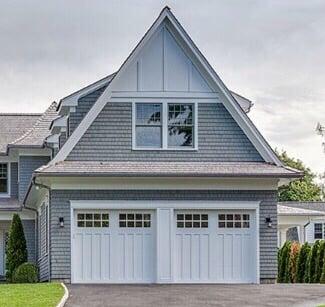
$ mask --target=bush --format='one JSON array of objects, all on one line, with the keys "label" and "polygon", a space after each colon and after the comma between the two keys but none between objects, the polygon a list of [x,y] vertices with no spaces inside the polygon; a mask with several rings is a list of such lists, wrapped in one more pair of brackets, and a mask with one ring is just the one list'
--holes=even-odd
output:
[{"label": "bush", "polygon": [[316,280],[315,282],[319,283],[321,278],[323,266],[325,255],[325,241],[323,240],[321,241],[320,242],[316,263]]},{"label": "bush", "polygon": [[325,284],[325,259],[324,257],[322,272],[320,280],[320,283]]},{"label": "bush", "polygon": [[278,255],[278,280],[277,278],[278,283],[286,283],[290,282],[290,278],[289,259],[291,247],[291,243],[292,242],[288,241],[284,243],[283,247],[279,250]]},{"label": "bush", "polygon": [[14,271],[12,279],[12,282],[17,283],[34,283],[38,282],[38,270],[36,266],[34,264],[26,262],[22,264]]},{"label": "bush", "polygon": [[318,253],[320,242],[319,240],[316,240],[312,247],[310,254],[309,253],[308,266],[307,273],[305,277],[305,282],[308,283],[315,283],[317,282],[316,269],[316,265]]},{"label": "bush", "polygon": [[291,247],[289,259],[290,280],[291,283],[295,283],[297,279],[297,265],[299,253],[301,248],[299,243],[297,242],[293,242],[291,245]]},{"label": "bush", "polygon": [[9,232],[9,236],[7,245],[6,254],[6,277],[9,282],[12,280],[13,273],[19,266],[27,261],[27,250],[26,241],[25,237],[22,223],[20,218],[18,214],[14,214],[13,217]]},{"label": "bush", "polygon": [[298,283],[302,283],[304,282],[304,278],[306,274],[307,270],[307,262],[309,258],[310,250],[310,246],[307,241],[301,246],[300,251],[298,256],[297,267],[296,282]]}]

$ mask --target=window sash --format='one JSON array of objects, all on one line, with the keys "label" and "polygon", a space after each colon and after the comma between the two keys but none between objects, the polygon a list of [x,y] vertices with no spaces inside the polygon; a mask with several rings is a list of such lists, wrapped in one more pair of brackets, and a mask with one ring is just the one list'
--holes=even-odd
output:
[{"label": "window sash", "polygon": [[[173,102],[133,102],[133,137],[132,144],[133,149],[148,150],[197,150],[197,102],[185,102],[181,103]],[[147,123],[138,118],[139,105],[160,105],[160,121]],[[160,127],[160,140],[155,144],[139,144],[139,140],[137,136],[139,128],[143,128],[146,129],[146,127]],[[185,106],[191,106],[191,114],[183,120],[185,122],[170,121],[170,113],[177,113],[174,117],[179,115],[175,109],[176,105],[180,109]],[[173,129],[173,135],[170,134]],[[177,141],[177,135],[179,138]]]},{"label": "window sash", "polygon": [[0,194],[6,194],[10,191],[8,189],[9,181],[9,170],[8,163],[0,163]]},{"label": "window sash", "polygon": [[325,224],[323,223],[315,223],[314,226],[314,239],[323,239],[325,234]]}]

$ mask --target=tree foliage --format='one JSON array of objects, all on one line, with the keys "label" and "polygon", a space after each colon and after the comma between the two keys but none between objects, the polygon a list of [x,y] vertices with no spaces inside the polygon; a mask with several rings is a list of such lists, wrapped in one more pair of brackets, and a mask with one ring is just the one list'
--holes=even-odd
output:
[{"label": "tree foliage", "polygon": [[304,278],[306,274],[307,270],[307,263],[309,256],[308,258],[310,251],[310,246],[307,241],[301,247],[298,257],[297,266],[297,271],[296,282],[298,283],[302,283],[304,282]]},{"label": "tree foliage", "polygon": [[297,279],[297,268],[298,258],[301,246],[300,245],[298,242],[292,242],[291,247],[289,258],[289,263],[290,277],[290,281],[291,283],[295,283]]},{"label": "tree foliage", "polygon": [[17,268],[23,263],[27,262],[27,250],[26,241],[25,237],[22,223],[20,218],[18,214],[14,214],[11,224],[9,232],[9,236],[6,251],[6,277],[8,281],[12,281],[13,274],[16,268]]},{"label": "tree foliage", "polygon": [[320,243],[317,256],[316,265],[316,280],[315,282],[319,283],[321,278],[323,266],[324,266],[325,252],[325,240],[322,240]]},{"label": "tree foliage", "polygon": [[320,241],[318,240],[316,240],[312,247],[309,255],[308,264],[307,263],[308,266],[305,278],[305,282],[310,283],[316,283],[317,281],[316,270],[316,266],[319,249],[320,245]]},{"label": "tree foliage", "polygon": [[322,196],[322,191],[321,187],[317,185],[314,181],[316,175],[307,167],[304,164],[301,160],[289,157],[285,150],[280,153],[276,151],[277,154],[280,160],[287,166],[303,171],[304,175],[301,179],[290,182],[288,185],[281,186],[278,191],[279,195],[279,201],[317,201],[321,200]]},{"label": "tree foliage", "polygon": [[290,282],[290,272],[289,261],[290,257],[289,257],[291,249],[291,243],[290,241],[286,241],[283,246],[279,249],[278,254],[278,277],[277,279],[278,283],[286,283]]}]

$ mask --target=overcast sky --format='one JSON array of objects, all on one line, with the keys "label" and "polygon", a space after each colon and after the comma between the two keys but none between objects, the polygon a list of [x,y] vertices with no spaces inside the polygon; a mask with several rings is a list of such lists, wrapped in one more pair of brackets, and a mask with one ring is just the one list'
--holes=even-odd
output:
[{"label": "overcast sky", "polygon": [[217,1],[143,1],[100,0],[86,1],[77,0],[61,1],[27,1],[2,0],[0,14],[0,112],[42,112],[53,99],[57,101],[68,94],[117,70],[165,5],[169,5],[176,16],[213,67],[229,88],[251,99],[255,103],[250,116],[265,137],[273,147],[286,150],[292,155],[301,159],[316,172],[325,171],[325,157],[321,145],[322,140],[315,132],[316,123],[325,121],[325,1],[280,0],[276,1],[225,0]]}]

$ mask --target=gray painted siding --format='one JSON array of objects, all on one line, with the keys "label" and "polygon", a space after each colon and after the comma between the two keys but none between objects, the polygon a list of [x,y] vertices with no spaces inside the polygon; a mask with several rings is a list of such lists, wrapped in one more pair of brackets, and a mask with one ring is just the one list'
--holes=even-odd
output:
[{"label": "gray painted siding", "polygon": [[18,163],[14,162],[15,163],[11,163],[10,168],[10,184],[11,194],[10,192],[11,197],[16,198],[18,198]]},{"label": "gray painted siding", "polygon": [[85,96],[80,98],[78,101],[78,105],[75,112],[70,112],[69,119],[69,130],[70,136],[72,133],[79,124],[84,117],[88,112],[95,102],[103,92],[105,90],[106,86],[104,86]]},{"label": "gray painted siding", "polygon": [[32,177],[33,172],[38,168],[43,165],[47,164],[49,161],[49,157],[45,156],[19,156],[19,199],[21,202],[24,198],[25,194],[26,193]]},{"label": "gray painted siding", "polygon": [[39,220],[39,228],[38,253],[39,257],[38,260],[39,270],[40,280],[42,281],[49,280],[49,265],[48,254],[46,251],[46,230],[47,224],[45,211],[45,209],[46,211],[44,203],[41,207],[41,209],[40,214],[38,218]]},{"label": "gray painted siding", "polygon": [[263,161],[263,159],[238,125],[222,104],[204,103],[200,103],[198,107],[198,151],[132,151],[132,107],[131,103],[108,103],[94,121],[67,158],[67,160],[71,160],[130,161],[137,161],[141,160],[152,161],[222,161]]},{"label": "gray painted siding", "polygon": [[[51,279],[70,279],[70,240],[70,200],[172,200],[217,200],[240,201],[261,201],[260,210],[260,275],[261,279],[275,279],[277,274],[277,191],[195,191],[191,190],[187,191],[139,191],[119,191],[73,190],[70,191],[58,190],[51,191],[50,210],[50,231]],[[265,218],[269,216],[273,219],[273,227],[269,229],[265,223]],[[58,225],[58,217],[64,216],[65,227],[61,229]]]}]

